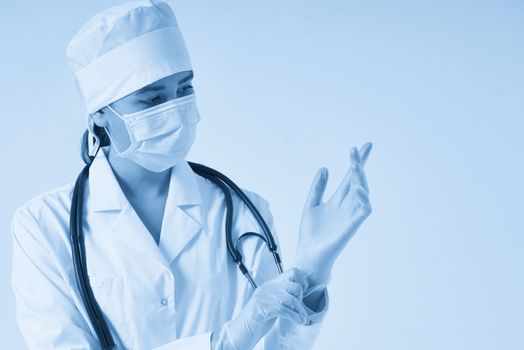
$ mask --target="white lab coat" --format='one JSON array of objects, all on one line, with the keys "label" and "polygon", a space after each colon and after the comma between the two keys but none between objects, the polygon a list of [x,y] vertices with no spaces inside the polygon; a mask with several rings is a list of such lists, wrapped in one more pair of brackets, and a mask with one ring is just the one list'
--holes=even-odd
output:
[{"label": "white lab coat", "polygon": [[[158,245],[124,196],[103,150],[99,152],[91,167],[85,198],[83,218],[88,273],[95,297],[104,313],[114,339],[120,349],[209,350],[211,333],[236,316],[251,296],[252,289],[228,254],[224,233],[226,207],[222,191],[210,181],[194,173],[186,161],[172,168],[169,191]],[[101,349],[78,292],[71,256],[69,226],[69,216],[74,182],[35,197],[17,210],[12,220],[13,260],[11,281],[16,300],[17,321],[29,349]],[[310,311],[316,323],[310,326],[296,325],[280,319],[272,329],[257,345],[256,349],[311,349],[329,305],[326,290],[321,312]],[[245,263],[259,285],[278,274],[273,258],[262,241],[256,238],[246,238],[242,247]],[[239,197],[233,194],[234,213],[233,220],[234,237],[248,231],[261,232],[256,221]],[[275,229],[267,201],[257,194],[243,189],[264,217],[276,237]]]}]

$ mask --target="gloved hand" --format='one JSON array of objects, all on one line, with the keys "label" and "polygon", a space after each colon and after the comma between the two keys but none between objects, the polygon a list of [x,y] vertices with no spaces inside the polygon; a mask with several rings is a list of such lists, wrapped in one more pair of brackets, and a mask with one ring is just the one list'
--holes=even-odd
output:
[{"label": "gloved hand", "polygon": [[372,211],[371,205],[368,196],[369,191],[363,168],[371,149],[372,144],[368,142],[358,151],[356,147],[351,147],[350,156],[351,165],[343,180],[333,195],[326,203],[321,202],[326,187],[328,175],[327,167],[318,170],[312,185],[307,199],[304,208],[299,230],[299,239],[296,253],[295,266],[307,273],[309,291],[326,286],[330,280],[332,267],[336,259],[348,242]]},{"label": "gloved hand", "polygon": [[[256,289],[248,302],[236,318],[228,322],[224,325],[228,339],[232,343],[234,348],[242,350],[248,349],[252,349],[258,342],[272,327],[278,317],[287,319],[295,323],[305,325],[309,323],[309,316],[303,304],[302,299],[303,290],[307,287],[306,277],[304,273],[295,268],[286,271],[282,274],[260,286]],[[218,346],[215,348],[228,348],[225,346],[222,347]],[[223,337],[223,329],[219,338]]]}]

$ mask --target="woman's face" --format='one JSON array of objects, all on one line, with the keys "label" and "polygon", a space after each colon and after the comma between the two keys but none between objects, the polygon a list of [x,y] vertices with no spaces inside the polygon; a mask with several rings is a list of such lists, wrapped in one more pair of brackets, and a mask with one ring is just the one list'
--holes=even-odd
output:
[{"label": "woman's face", "polygon": [[[192,69],[171,75],[156,81],[110,104],[113,109],[121,115],[135,112],[152,107],[165,102],[169,100],[185,96],[194,92],[192,84],[193,73]],[[112,141],[118,150],[123,151],[128,148],[131,142],[124,121],[106,106],[99,111],[93,114],[93,120],[98,126],[103,127],[111,134]]]}]

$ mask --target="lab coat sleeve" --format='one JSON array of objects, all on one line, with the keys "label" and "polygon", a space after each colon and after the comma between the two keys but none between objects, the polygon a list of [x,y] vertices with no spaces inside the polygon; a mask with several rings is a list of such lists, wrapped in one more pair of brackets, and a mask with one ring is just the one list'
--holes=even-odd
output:
[{"label": "lab coat sleeve", "polygon": [[18,208],[11,222],[12,244],[13,250],[11,284],[15,297],[17,322],[27,345],[30,350],[57,349],[100,349],[98,341],[92,334],[86,322],[74,304],[63,276],[59,271],[58,264],[49,247],[44,241],[37,219],[29,210]]},{"label": "lab coat sleeve", "polygon": [[[306,326],[296,324],[288,320],[279,318],[273,327],[257,345],[255,350],[283,350],[300,349],[302,350],[313,349],[314,343],[320,331],[324,317],[328,310],[329,304],[329,296],[326,288],[323,292],[323,298],[320,303],[318,310],[312,310],[306,307],[311,320],[313,324]],[[278,272],[275,267],[274,261],[271,255],[267,253],[267,248],[261,245],[261,249],[257,253],[251,271],[257,271],[256,281],[267,281],[277,276]],[[270,211],[268,202],[259,195],[256,205],[271,231],[280,251],[280,246],[277,232],[274,223],[273,217]],[[291,266],[285,267],[290,268]]]}]

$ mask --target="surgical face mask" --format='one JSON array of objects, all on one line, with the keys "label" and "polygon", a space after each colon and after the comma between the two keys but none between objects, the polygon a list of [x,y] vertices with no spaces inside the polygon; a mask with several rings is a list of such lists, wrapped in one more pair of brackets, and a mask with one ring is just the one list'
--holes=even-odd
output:
[{"label": "surgical face mask", "polygon": [[195,93],[167,101],[152,107],[132,113],[121,115],[108,105],[111,110],[124,122],[130,141],[129,147],[125,150],[118,149],[109,131],[106,131],[119,157],[129,159],[141,166],[153,172],[161,172],[184,160],[195,139],[196,133],[196,126],[200,118],[199,112],[196,104]]}]

